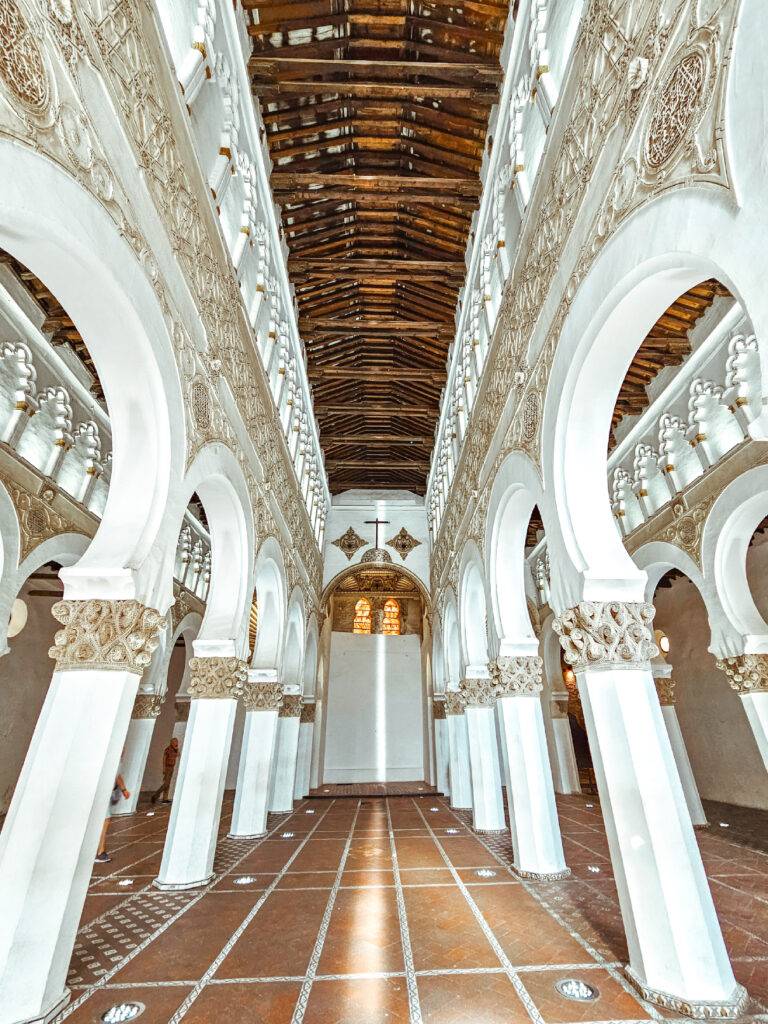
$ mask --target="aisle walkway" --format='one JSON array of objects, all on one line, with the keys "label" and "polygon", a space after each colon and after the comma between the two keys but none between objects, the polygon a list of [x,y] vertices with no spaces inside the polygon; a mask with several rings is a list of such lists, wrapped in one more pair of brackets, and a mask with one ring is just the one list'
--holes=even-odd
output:
[{"label": "aisle walkway", "polygon": [[[134,1001],[145,1005],[140,1024],[248,1022],[254,1024],[562,1024],[590,1021],[662,1019],[658,1011],[637,1001],[619,971],[625,950],[598,808],[593,800],[573,797],[559,801],[568,861],[575,873],[572,881],[533,886],[517,881],[502,863],[509,853],[508,837],[496,844],[498,856],[470,833],[465,813],[455,814],[440,796],[304,800],[291,815],[270,818],[271,834],[262,841],[220,840],[214,881],[204,890],[164,894],[150,888],[160,862],[167,811],[142,807],[136,816],[115,824],[111,844],[114,863],[96,868],[69,979],[75,1000],[56,1020],[95,1023],[112,1005]],[[718,834],[701,838],[738,976],[762,999],[768,998],[768,856],[730,843]],[[598,990],[597,999],[584,1003],[567,1000],[554,986],[568,977],[584,981]],[[232,803],[226,800],[222,828],[225,835]],[[765,1008],[753,1001],[749,1011],[762,1014]]]}]

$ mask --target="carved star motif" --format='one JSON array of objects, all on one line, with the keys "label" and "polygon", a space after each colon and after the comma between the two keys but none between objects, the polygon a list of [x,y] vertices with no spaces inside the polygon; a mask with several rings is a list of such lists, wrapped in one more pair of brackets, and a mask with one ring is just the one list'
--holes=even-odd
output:
[{"label": "carved star motif", "polygon": [[403,527],[394,537],[387,541],[387,545],[395,549],[405,561],[408,554],[417,546],[422,543],[415,538]]},{"label": "carved star motif", "polygon": [[338,547],[346,556],[349,561],[359,548],[365,546],[367,542],[358,535],[351,526],[350,526],[344,534],[331,543]]}]

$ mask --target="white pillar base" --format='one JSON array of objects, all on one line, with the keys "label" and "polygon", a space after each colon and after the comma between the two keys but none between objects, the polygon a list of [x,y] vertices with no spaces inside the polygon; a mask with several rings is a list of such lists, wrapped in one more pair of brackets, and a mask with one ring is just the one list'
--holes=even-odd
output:
[{"label": "white pillar base", "polygon": [[467,730],[465,715],[447,715],[450,750],[450,806],[456,809],[472,807],[472,794],[469,763],[469,756]]},{"label": "white pillar base", "polygon": [[300,721],[298,717],[280,717],[272,785],[272,791],[269,810],[276,813],[284,813],[292,810],[298,747]]},{"label": "white pillar base", "polygon": [[541,703],[537,694],[504,696],[499,701],[503,739],[506,745],[508,766],[507,793],[515,869],[521,877],[537,880],[553,880],[569,877],[571,873],[565,863],[545,735]]},{"label": "white pillar base", "polygon": [[735,981],[715,911],[650,669],[607,667],[577,671],[577,676],[629,951],[629,976],[646,997],[674,1010],[695,1015],[700,1007],[712,1016],[734,1016],[740,1012],[746,992]]},{"label": "white pillar base", "polygon": [[192,700],[178,774],[179,778],[171,812],[160,871],[154,884],[159,888],[168,889],[192,888],[206,885],[211,880],[229,753],[238,701],[231,698],[197,698]]},{"label": "white pillar base", "polygon": [[447,718],[434,720],[437,785],[437,789],[446,797],[450,797],[450,786],[449,769],[450,757]]},{"label": "white pillar base", "polygon": [[16,1023],[17,1024],[50,1024],[69,1003],[71,1000],[71,991],[66,989],[64,995],[51,1007],[41,1014]]},{"label": "white pillar base", "polygon": [[245,716],[236,791],[230,833],[230,838],[257,838],[266,834],[270,777],[275,748],[278,719],[277,709],[248,711]]},{"label": "white pillar base", "polygon": [[753,732],[760,753],[767,770],[768,768],[768,692],[758,692],[741,695],[742,703],[748,720]]},{"label": "white pillar base", "polygon": [[686,802],[694,827],[702,827],[708,824],[706,816],[700,797],[680,727],[676,709],[673,705],[662,705],[661,709]]},{"label": "white pillar base", "polygon": [[67,998],[66,975],[102,829],[140,677],[124,671],[76,671],[55,672],[43,705],[0,838],[0,1024],[47,1020]]},{"label": "white pillar base", "polygon": [[499,755],[496,738],[495,707],[470,707],[465,712],[467,726],[473,810],[473,828],[480,832],[502,832],[506,830],[499,763]]},{"label": "white pillar base", "polygon": [[554,784],[556,793],[565,794],[581,794],[578,766],[576,761],[569,719],[565,717],[552,717],[551,722],[557,768]]},{"label": "white pillar base", "polygon": [[314,724],[310,722],[300,722],[297,755],[297,761],[293,798],[301,799],[309,794],[312,747]]},{"label": "white pillar base", "polygon": [[115,809],[114,816],[123,816],[135,813],[139,797],[156,720],[155,718],[132,719],[129,725],[121,765],[121,772],[130,797],[126,800],[121,799]]}]

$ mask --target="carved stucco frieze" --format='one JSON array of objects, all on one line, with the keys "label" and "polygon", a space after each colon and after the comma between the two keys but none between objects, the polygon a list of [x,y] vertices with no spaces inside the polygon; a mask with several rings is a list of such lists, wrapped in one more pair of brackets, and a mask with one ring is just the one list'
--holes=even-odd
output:
[{"label": "carved stucco frieze", "polygon": [[575,607],[565,611],[553,621],[553,627],[560,639],[565,661],[577,671],[602,667],[647,668],[650,659],[659,653],[652,632],[652,623],[655,610],[652,604],[641,602],[581,602]]},{"label": "carved stucco frieze", "polygon": [[701,542],[705,522],[717,496],[713,495],[701,501],[690,509],[683,500],[674,503],[672,507],[673,522],[658,534],[658,539],[678,546],[688,553],[697,565],[701,568]]},{"label": "carved stucco frieze", "polygon": [[737,656],[719,659],[716,666],[728,676],[730,686],[741,696],[757,693],[768,693],[768,655],[762,654],[745,654]]},{"label": "carved stucco frieze", "polygon": [[538,696],[542,689],[543,660],[537,656],[502,656],[491,662],[490,666],[494,681],[495,694],[498,698],[510,696]]},{"label": "carved stucco frieze", "polygon": [[446,719],[446,708],[444,700],[433,699],[433,719],[436,721],[441,721]]},{"label": "carved stucco frieze", "polygon": [[495,708],[496,697],[493,679],[489,677],[468,677],[460,681],[459,688],[460,695],[465,708]]},{"label": "carved stucco frieze", "polygon": [[[82,529],[74,525],[69,519],[53,510],[51,503],[55,496],[55,489],[44,486],[40,494],[35,494],[23,488],[16,482],[2,477],[2,482],[8,491],[17,514],[20,533],[20,551],[19,562],[23,561],[37,546],[52,537],[67,533],[83,533]],[[92,530],[95,534],[96,522]]]},{"label": "carved stucco frieze", "polygon": [[190,679],[188,688],[191,699],[238,699],[242,696],[247,678],[247,663],[241,659],[234,657],[194,657],[189,661]]},{"label": "carved stucco frieze", "polygon": [[460,715],[464,713],[464,703],[462,695],[456,691],[447,691],[445,695],[445,711],[447,716]]},{"label": "carved stucco frieze", "polygon": [[[593,0],[582,20],[582,30],[572,62],[581,69],[565,132],[550,164],[546,187],[538,188],[528,210],[530,244],[518,252],[507,282],[483,374],[433,551],[433,590],[445,585],[452,557],[464,547],[462,521],[471,495],[480,489],[479,475],[494,434],[508,407],[508,427],[501,446],[523,450],[538,464],[543,403],[554,353],[574,296],[606,242],[631,214],[665,190],[680,184],[731,187],[725,140],[725,98],[730,51],[739,3],[702,5],[694,0],[666,0],[627,8],[623,0]],[[593,179],[593,172],[609,138],[621,137],[607,194],[584,235],[574,267],[530,370],[526,365],[530,346],[553,281],[559,280],[563,267],[561,258],[577,224],[585,223],[578,215]],[[493,483],[493,473],[483,484],[489,490]]]},{"label": "carved stucco frieze", "polygon": [[89,670],[124,671],[141,675],[149,664],[166,621],[161,613],[134,600],[64,600],[56,602],[52,608],[53,617],[64,626],[56,634],[48,655],[56,661],[56,671]]},{"label": "carved stucco frieze", "polygon": [[243,693],[243,702],[246,712],[255,711],[276,711],[280,708],[282,697],[282,687],[277,683],[260,684],[246,684]]},{"label": "carved stucco frieze", "polygon": [[661,706],[675,706],[675,681],[670,677],[654,677],[654,682],[658,697]]},{"label": "carved stucco frieze", "polygon": [[282,698],[282,702],[279,713],[279,717],[284,718],[300,718],[302,707],[302,698],[300,694],[284,694]]},{"label": "carved stucco frieze", "polygon": [[304,703],[301,708],[300,721],[303,724],[313,724],[315,721],[315,705],[313,701],[308,703]]},{"label": "carved stucco frieze", "polygon": [[203,615],[205,610],[205,606],[203,602],[176,581],[174,581],[173,593],[175,599],[170,611],[172,629],[174,633],[186,616],[192,613]]},{"label": "carved stucco frieze", "polygon": [[156,719],[160,715],[164,698],[164,695],[151,693],[138,693],[135,699],[132,714],[132,719]]}]

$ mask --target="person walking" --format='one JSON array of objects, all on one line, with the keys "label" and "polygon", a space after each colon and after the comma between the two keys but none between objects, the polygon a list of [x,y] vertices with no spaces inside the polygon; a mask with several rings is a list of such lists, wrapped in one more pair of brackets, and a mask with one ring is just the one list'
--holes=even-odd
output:
[{"label": "person walking", "polygon": [[106,849],[106,840],[111,818],[116,813],[116,809],[121,798],[126,799],[130,798],[130,792],[126,789],[123,777],[118,774],[111,794],[107,815],[103,823],[97,853],[95,859],[95,863],[107,863],[111,862],[111,858]]},{"label": "person walking", "polygon": [[162,792],[163,797],[163,803],[170,803],[169,794],[172,778],[179,752],[179,743],[178,738],[173,736],[164,751],[163,760],[163,780],[161,784],[151,797],[151,801],[154,805]]}]

